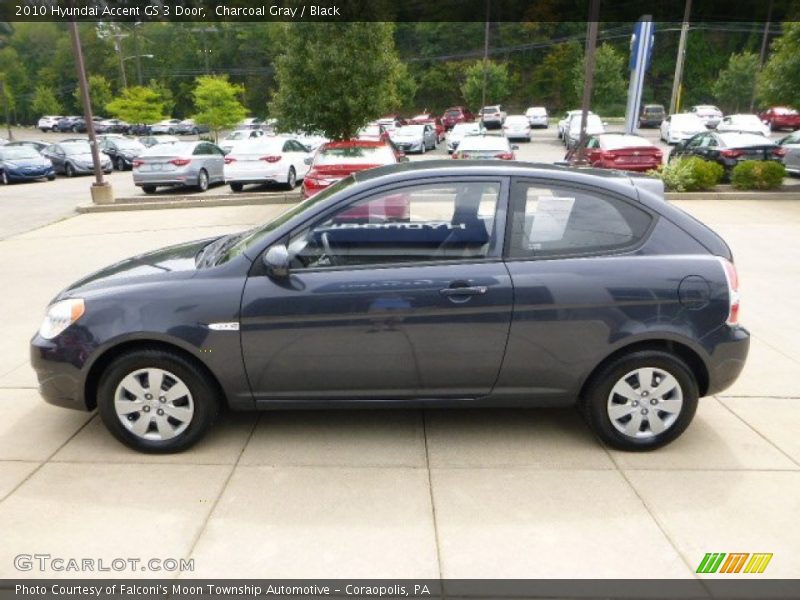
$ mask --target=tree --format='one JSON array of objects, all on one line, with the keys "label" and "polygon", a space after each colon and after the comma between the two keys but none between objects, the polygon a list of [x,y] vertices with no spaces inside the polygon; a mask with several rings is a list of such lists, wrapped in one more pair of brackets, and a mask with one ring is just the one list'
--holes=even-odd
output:
[{"label": "tree", "polygon": [[469,106],[481,106],[483,99],[483,93],[484,79],[486,83],[485,101],[488,105],[502,103],[511,92],[511,79],[506,65],[496,63],[490,60],[482,60],[474,63],[467,68],[465,81],[461,88],[462,95]]},{"label": "tree", "polygon": [[133,124],[143,124],[156,122],[164,118],[168,115],[162,98],[156,90],[146,87],[133,86],[125,89],[120,97],[108,103],[105,108],[111,115]]},{"label": "tree", "polygon": [[[627,93],[627,85],[623,73],[625,58],[608,43],[604,43],[596,49],[592,96],[590,109],[600,113],[611,113],[615,115],[620,115],[624,113]],[[578,62],[573,69],[573,78],[578,98],[583,98],[585,65],[585,59]]]},{"label": "tree", "polygon": [[[93,115],[102,115],[107,104],[112,100],[113,96],[110,83],[106,78],[101,75],[91,75],[88,79],[91,106]],[[74,96],[78,105],[82,107],[82,102],[80,88],[76,87],[74,91]]]},{"label": "tree", "polygon": [[800,22],[783,22],[783,36],[777,39],[772,43],[770,56],[759,79],[759,98],[767,105],[783,105],[796,106],[800,105]]},{"label": "tree", "polygon": [[34,113],[40,115],[56,115],[61,114],[62,108],[61,104],[55,95],[52,87],[42,84],[35,87],[34,95],[31,103],[31,107]]},{"label": "tree", "polygon": [[581,64],[582,48],[578,42],[571,41],[566,43],[558,44],[546,55],[539,68],[535,70],[531,90],[529,94],[532,103],[544,105],[553,110],[572,110],[579,102],[579,97],[576,93],[575,85],[569,77],[565,77],[564,73],[572,73],[576,64]]},{"label": "tree", "polygon": [[284,53],[276,59],[276,77],[278,88],[269,105],[270,116],[277,117],[281,129],[320,132],[332,139],[349,139],[366,123],[404,104],[402,94],[408,94],[409,84],[404,81],[403,70],[395,49],[393,37],[394,24],[386,22],[293,23],[286,25],[282,42]]},{"label": "tree", "polygon": [[713,94],[726,113],[737,113],[749,105],[750,97],[755,84],[759,60],[756,54],[747,51],[737,54],[731,54],[726,68],[720,71],[717,79],[712,88]]},{"label": "tree", "polygon": [[208,125],[217,141],[220,130],[232,127],[248,115],[247,111],[238,98],[244,91],[243,87],[229,82],[227,76],[202,76],[197,78],[193,94],[196,113],[192,116],[197,122]]}]

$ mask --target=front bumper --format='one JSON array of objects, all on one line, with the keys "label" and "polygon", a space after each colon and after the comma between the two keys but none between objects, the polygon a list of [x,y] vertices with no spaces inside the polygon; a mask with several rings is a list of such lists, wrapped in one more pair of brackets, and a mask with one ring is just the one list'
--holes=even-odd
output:
[{"label": "front bumper", "polygon": [[55,174],[53,167],[44,168],[33,170],[26,169],[6,170],[6,174],[9,180],[17,182],[20,181],[31,181],[54,176]]},{"label": "front bumper", "polygon": [[79,410],[89,410],[84,395],[84,386],[85,378],[82,368],[85,363],[88,348],[84,348],[81,343],[74,344],[72,336],[59,336],[53,340],[46,340],[37,333],[32,339],[30,345],[30,355],[31,365],[37,376],[40,394],[45,401],[57,406]]}]

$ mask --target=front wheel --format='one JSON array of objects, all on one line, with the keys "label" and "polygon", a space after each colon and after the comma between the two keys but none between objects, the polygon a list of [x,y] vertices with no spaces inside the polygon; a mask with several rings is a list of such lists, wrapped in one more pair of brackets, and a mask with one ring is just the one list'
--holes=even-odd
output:
[{"label": "front wheel", "polygon": [[234,183],[230,183],[230,187],[233,192],[241,192],[243,189],[243,184],[238,182],[232,182]]},{"label": "front wheel", "polygon": [[615,448],[632,451],[643,451],[655,449],[672,442],[688,427],[696,412],[699,392],[695,377],[683,360],[669,353],[660,351],[638,351],[613,360],[599,371],[588,384],[582,402],[583,412],[590,426],[603,442]]},{"label": "front wheel", "polygon": [[199,440],[213,424],[219,411],[219,401],[214,383],[200,366],[180,355],[155,349],[147,349],[124,354],[112,362],[103,374],[98,387],[97,406],[104,424],[119,441],[136,450],[149,453],[170,453],[185,450]]},{"label": "front wheel", "polygon": [[75,172],[74,168],[71,163],[66,163],[65,168],[65,174],[67,177],[71,177],[75,176]]},{"label": "front wheel", "polygon": [[156,186],[154,185],[143,185],[142,188],[145,194],[154,194],[156,190]]}]

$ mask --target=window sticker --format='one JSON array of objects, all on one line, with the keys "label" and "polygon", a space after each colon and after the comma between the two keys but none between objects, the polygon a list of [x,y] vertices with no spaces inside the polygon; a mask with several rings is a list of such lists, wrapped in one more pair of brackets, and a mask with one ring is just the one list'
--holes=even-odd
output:
[{"label": "window sticker", "polygon": [[535,216],[528,237],[529,249],[536,249],[540,242],[558,241],[562,239],[575,201],[575,197],[538,196]]}]

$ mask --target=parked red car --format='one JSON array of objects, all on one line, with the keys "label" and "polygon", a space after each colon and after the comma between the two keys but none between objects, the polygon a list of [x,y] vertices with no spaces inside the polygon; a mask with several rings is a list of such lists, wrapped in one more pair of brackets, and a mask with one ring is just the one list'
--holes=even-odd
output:
[{"label": "parked red car", "polygon": [[385,141],[367,140],[350,140],[325,143],[319,148],[314,157],[310,168],[303,181],[302,188],[304,198],[308,198],[336,182],[353,173],[380,166],[398,163],[404,156],[391,145]]},{"label": "parked red car", "polygon": [[442,119],[430,113],[421,113],[408,120],[409,123],[418,124],[422,124],[429,123],[434,125],[437,136],[437,143],[444,141],[446,134],[446,129]]},{"label": "parked red car", "polygon": [[767,110],[759,113],[759,117],[763,122],[768,123],[773,130],[785,129],[789,129],[793,130],[800,129],[800,113],[796,110],[786,107],[772,107]]},{"label": "parked red car", "polygon": [[[647,171],[656,168],[662,164],[663,152],[645,138],[636,135],[617,133],[606,133],[587,137],[585,157],[589,164],[594,167],[632,171]],[[575,164],[578,158],[578,148],[576,147],[568,152],[565,158],[568,162]]]},{"label": "parked red car", "polygon": [[445,110],[441,119],[446,131],[452,129],[457,124],[459,123],[474,122],[474,115],[466,107],[460,106],[454,106],[456,107],[451,107]]}]

